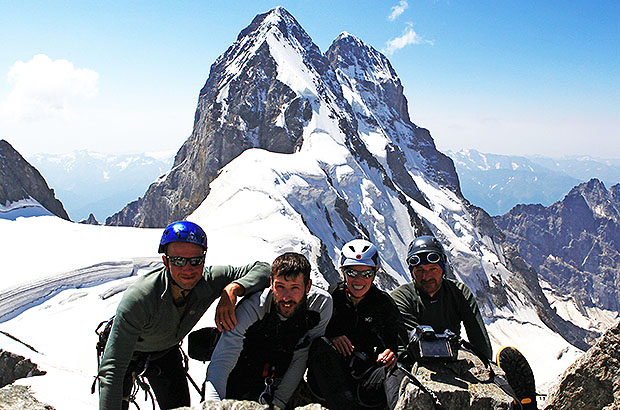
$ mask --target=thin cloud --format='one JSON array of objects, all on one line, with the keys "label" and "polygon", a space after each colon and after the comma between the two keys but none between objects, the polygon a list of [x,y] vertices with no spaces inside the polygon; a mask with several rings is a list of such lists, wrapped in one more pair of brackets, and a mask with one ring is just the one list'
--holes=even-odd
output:
[{"label": "thin cloud", "polygon": [[393,39],[387,41],[386,46],[383,52],[390,55],[396,51],[403,48],[408,45],[413,44],[425,44],[434,45],[433,41],[425,40],[414,31],[412,23],[409,22],[402,35]]},{"label": "thin cloud", "polygon": [[43,54],[37,54],[29,62],[17,61],[8,72],[8,81],[12,88],[6,99],[0,103],[0,116],[16,120],[34,121],[45,118],[64,116],[69,116],[73,108],[85,100],[94,98],[98,92],[98,73],[89,69],[77,68],[68,60],[53,60]]},{"label": "thin cloud", "polygon": [[408,7],[408,2],[405,0],[401,0],[398,5],[392,7],[391,9],[392,11],[388,18],[391,21],[393,21],[401,15]]}]

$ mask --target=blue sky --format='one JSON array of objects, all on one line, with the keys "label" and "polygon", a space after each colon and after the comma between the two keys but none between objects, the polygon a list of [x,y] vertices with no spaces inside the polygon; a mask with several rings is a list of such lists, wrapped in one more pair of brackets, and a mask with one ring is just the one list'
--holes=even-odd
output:
[{"label": "blue sky", "polygon": [[332,1],[246,1],[226,2],[204,1],[0,1],[0,137],[7,140],[26,157],[37,152],[65,152],[80,148],[113,153],[177,150],[191,132],[198,95],[217,56],[224,52],[255,16],[280,4],[293,14],[323,52],[340,33],[345,30],[387,54],[404,85],[412,120],[418,125],[429,129],[440,150],[470,148],[499,154],[582,155],[620,159],[620,1],[458,1],[454,0]]}]

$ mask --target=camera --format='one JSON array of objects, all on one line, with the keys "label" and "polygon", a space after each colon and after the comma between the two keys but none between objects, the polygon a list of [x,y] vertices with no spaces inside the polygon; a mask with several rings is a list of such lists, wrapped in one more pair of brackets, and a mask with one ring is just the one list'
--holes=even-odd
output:
[{"label": "camera", "polygon": [[420,325],[411,331],[407,348],[409,354],[418,361],[423,362],[439,362],[456,361],[460,343],[459,337],[454,333],[448,329],[441,333],[436,333],[432,327],[427,325]]}]

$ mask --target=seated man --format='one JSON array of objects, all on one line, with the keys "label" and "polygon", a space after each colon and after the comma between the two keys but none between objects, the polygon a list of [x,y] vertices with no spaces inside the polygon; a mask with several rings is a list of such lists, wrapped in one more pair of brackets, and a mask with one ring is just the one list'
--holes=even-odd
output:
[{"label": "seated man", "polygon": [[270,287],[243,299],[236,308],[237,324],[233,330],[223,332],[214,351],[207,372],[205,387],[205,400],[233,399],[257,401],[284,409],[303,376],[306,368],[309,348],[312,340],[323,335],[332,312],[332,298],[327,292],[319,288],[311,286],[309,261],[302,255],[291,251],[276,258],[271,267]]},{"label": "seated man", "polygon": [[461,322],[464,325],[469,341],[479,353],[488,359],[492,360],[492,349],[488,334],[480,313],[477,303],[470,289],[463,283],[445,278],[447,258],[442,246],[436,238],[431,236],[421,236],[413,240],[409,246],[407,257],[407,262],[414,280],[395,289],[391,294],[403,318],[406,329],[408,333],[415,329],[418,325],[430,325],[438,334],[448,329],[460,336]]},{"label": "seated man", "polygon": [[[310,388],[314,394],[325,401],[325,405],[331,410],[349,410],[365,407],[386,407],[386,395],[384,384],[388,371],[395,366],[401,320],[397,307],[387,293],[380,290],[372,283],[380,266],[377,248],[371,242],[361,239],[356,239],[345,244],[341,250],[340,268],[344,281],[339,283],[331,290],[334,306],[333,315],[327,327],[325,337],[313,341],[309,362],[308,379]],[[394,408],[397,399],[398,385],[395,392],[387,392],[390,408]]]},{"label": "seated man", "polygon": [[[492,347],[476,301],[470,289],[463,283],[445,278],[447,258],[442,246],[434,236],[421,236],[412,241],[408,249],[407,262],[414,281],[396,288],[391,294],[404,320],[407,332],[410,332],[419,325],[430,325],[437,334],[448,329],[460,336],[461,322],[464,326],[470,343],[478,354],[492,361]],[[524,356],[514,348],[500,349],[497,360],[498,365],[503,369],[512,388],[523,409],[536,409],[536,399],[534,379],[531,369]]]}]

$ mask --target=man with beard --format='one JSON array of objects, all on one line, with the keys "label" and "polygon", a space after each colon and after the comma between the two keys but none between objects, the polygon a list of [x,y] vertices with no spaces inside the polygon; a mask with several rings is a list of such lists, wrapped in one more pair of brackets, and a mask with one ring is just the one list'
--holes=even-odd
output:
[{"label": "man with beard", "polygon": [[313,339],[323,336],[332,313],[332,299],[328,292],[312,286],[309,261],[302,255],[291,251],[276,258],[271,267],[270,287],[245,298],[236,308],[237,325],[231,330],[224,330],[213,353],[207,372],[205,384],[205,400],[235,399],[257,401],[284,409],[303,376],[306,368],[309,346]]}]

